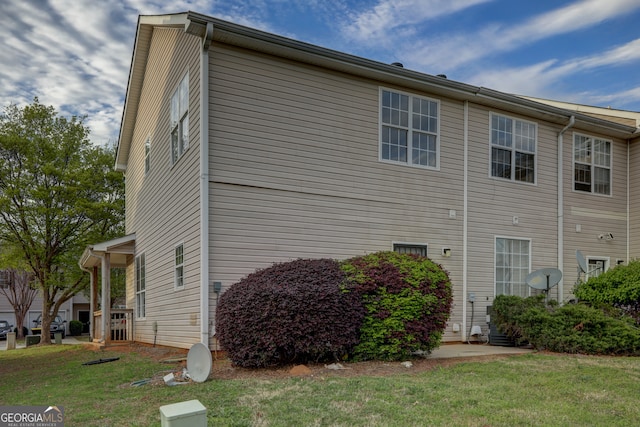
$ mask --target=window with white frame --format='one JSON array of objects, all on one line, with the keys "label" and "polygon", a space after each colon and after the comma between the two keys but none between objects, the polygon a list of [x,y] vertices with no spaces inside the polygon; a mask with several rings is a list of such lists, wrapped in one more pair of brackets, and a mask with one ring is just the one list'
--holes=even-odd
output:
[{"label": "window with white frame", "polygon": [[589,257],[587,260],[588,266],[587,273],[587,279],[597,277],[608,269],[609,259],[601,258]]},{"label": "window with white frame", "polygon": [[497,237],[495,240],[495,289],[496,295],[512,295],[524,297],[529,296],[529,287],[525,281],[530,269],[530,240],[505,238]]},{"label": "window with white frame", "polygon": [[187,73],[176,89],[171,98],[171,156],[172,164],[175,164],[189,147],[189,118],[188,114],[189,94],[189,78]]},{"label": "window with white frame", "polygon": [[136,298],[136,318],[145,318],[146,314],[146,263],[145,254],[143,253],[135,257],[135,276]]},{"label": "window with white frame", "polygon": [[598,194],[611,195],[611,142],[606,140],[584,135],[574,134],[574,190]]},{"label": "window with white frame", "polygon": [[398,253],[405,254],[413,254],[425,257],[427,256],[427,245],[420,244],[400,243],[393,243],[393,251]]},{"label": "window with white frame", "polygon": [[380,160],[435,169],[439,167],[439,102],[435,100],[390,90],[382,89],[380,97],[380,118],[381,122],[380,133]]},{"label": "window with white frame", "polygon": [[175,247],[175,289],[182,289],[184,286],[184,248],[183,244],[180,244]]},{"label": "window with white frame", "polygon": [[150,170],[150,156],[149,158],[150,150],[150,137],[148,137],[145,142],[144,151],[144,164],[145,168],[144,169],[146,175]]},{"label": "window with white frame", "polygon": [[535,183],[537,126],[537,124],[497,114],[491,114],[491,176],[520,182]]}]

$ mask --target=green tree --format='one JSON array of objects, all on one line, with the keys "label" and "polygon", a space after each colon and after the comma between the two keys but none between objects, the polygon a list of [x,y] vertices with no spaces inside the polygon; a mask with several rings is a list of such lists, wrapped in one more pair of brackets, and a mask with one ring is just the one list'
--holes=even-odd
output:
[{"label": "green tree", "polygon": [[[32,104],[20,108],[16,105],[9,105],[0,116],[0,237],[0,241],[18,247],[43,296],[42,321],[42,332],[48,331],[52,319],[58,312],[60,305],[88,286],[88,277],[80,269],[77,262],[86,245],[115,237],[122,233],[124,220],[124,177],[113,170],[114,148],[94,146],[88,139],[89,129],[84,125],[85,117],[63,117],[51,106],[42,105],[36,97]],[[41,343],[51,343],[49,334],[44,332]]]}]

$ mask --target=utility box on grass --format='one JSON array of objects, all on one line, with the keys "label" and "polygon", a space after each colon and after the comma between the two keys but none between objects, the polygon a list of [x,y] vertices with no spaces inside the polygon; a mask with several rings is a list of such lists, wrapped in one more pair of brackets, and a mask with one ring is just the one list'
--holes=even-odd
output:
[{"label": "utility box on grass", "polygon": [[40,343],[41,337],[40,335],[28,335],[25,337],[25,341],[26,347],[28,347],[34,345],[36,345]]},{"label": "utility box on grass", "polygon": [[207,420],[206,409],[198,399],[161,406],[160,409],[162,427],[207,427]]}]

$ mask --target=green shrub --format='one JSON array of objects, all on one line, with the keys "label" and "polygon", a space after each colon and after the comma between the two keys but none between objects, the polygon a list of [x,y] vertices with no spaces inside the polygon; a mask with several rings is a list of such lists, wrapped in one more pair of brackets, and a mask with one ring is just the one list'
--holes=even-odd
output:
[{"label": "green shrub", "polygon": [[525,340],[538,349],[545,349],[556,352],[592,354],[640,355],[640,331],[629,318],[617,316],[615,312],[606,311],[583,304],[569,304],[562,307],[545,306],[542,297],[523,298],[503,295],[495,298],[493,306],[497,328],[519,342]]},{"label": "green shrub", "polygon": [[595,306],[601,306],[605,304],[611,305],[620,309],[626,314],[634,319],[636,324],[640,325],[640,261],[635,260],[626,265],[620,265],[603,273],[598,276],[578,285],[574,289],[574,295],[581,301],[587,302]]},{"label": "green shrub", "polygon": [[392,252],[380,252],[347,260],[342,263],[342,268],[346,275],[345,289],[352,291],[360,295],[367,312],[360,330],[360,343],[355,347],[352,357],[356,360],[398,360],[420,354],[428,354],[438,346],[450,313],[452,298],[451,283],[446,271],[426,257]]},{"label": "green shrub", "polygon": [[341,287],[345,275],[337,261],[326,259],[300,260],[279,264],[257,271],[231,286],[221,297],[216,312],[216,335],[222,347],[235,365],[246,367],[264,367],[324,360],[335,360],[349,353],[358,341],[358,331],[364,316],[364,310],[357,294],[346,291]]},{"label": "green shrub", "polygon": [[83,327],[83,323],[77,320],[71,320],[69,323],[69,327],[70,335],[74,336],[78,336],[82,334]]}]

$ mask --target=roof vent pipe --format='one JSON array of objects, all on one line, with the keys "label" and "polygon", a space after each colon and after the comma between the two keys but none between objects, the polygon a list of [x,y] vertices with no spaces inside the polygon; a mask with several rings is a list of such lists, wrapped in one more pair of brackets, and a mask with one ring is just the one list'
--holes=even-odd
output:
[{"label": "roof vent pipe", "polygon": [[403,64],[400,62],[395,62],[391,63],[391,65],[396,66],[402,68],[403,68]]}]

